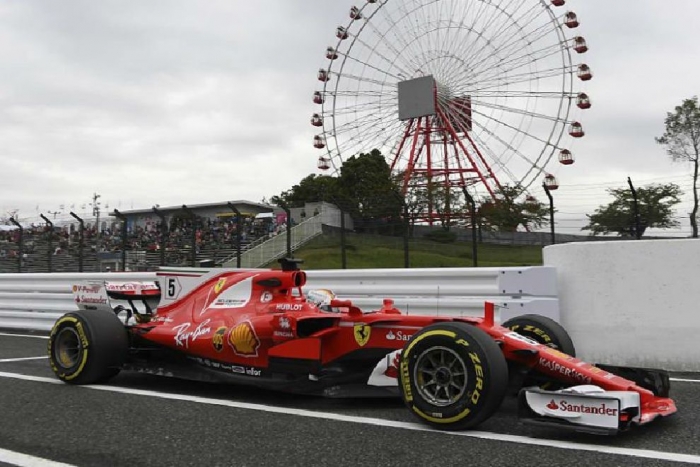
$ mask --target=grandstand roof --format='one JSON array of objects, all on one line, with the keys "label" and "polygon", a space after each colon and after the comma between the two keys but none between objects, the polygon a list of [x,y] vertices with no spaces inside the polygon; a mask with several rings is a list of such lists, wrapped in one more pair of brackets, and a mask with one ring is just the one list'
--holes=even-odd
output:
[{"label": "grandstand roof", "polygon": [[[258,203],[247,200],[238,200],[229,202],[238,207],[243,205],[256,207],[267,212],[271,212],[275,209],[274,206]],[[214,208],[223,208],[227,209],[228,201],[223,201],[223,202],[199,204],[186,204],[187,208],[191,209]],[[154,212],[152,208],[146,209],[128,210],[118,211],[122,214],[126,215],[145,214]],[[175,206],[171,206],[165,207],[157,206],[158,209],[163,212],[172,212],[181,210],[183,205],[177,205]]]}]

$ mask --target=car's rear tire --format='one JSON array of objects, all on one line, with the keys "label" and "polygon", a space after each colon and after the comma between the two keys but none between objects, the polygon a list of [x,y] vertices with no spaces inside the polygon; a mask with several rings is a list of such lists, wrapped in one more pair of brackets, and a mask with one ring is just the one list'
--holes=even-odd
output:
[{"label": "car's rear tire", "polygon": [[550,318],[534,314],[529,314],[513,318],[503,323],[502,326],[542,344],[549,346],[566,354],[575,357],[576,353],[575,347],[571,338],[566,330],[558,323]]},{"label": "car's rear tire", "polygon": [[128,338],[126,329],[116,315],[108,311],[93,311],[81,310],[66,314],[57,320],[52,329],[48,343],[48,354],[51,368],[59,379],[69,384],[91,384],[105,382],[118,374],[125,361],[128,351]]},{"label": "car's rear tire", "polygon": [[415,334],[403,349],[399,365],[399,387],[402,398],[413,414],[425,423],[442,430],[461,430],[475,427],[493,414],[499,407],[504,397],[508,382],[508,370],[505,358],[497,343],[481,329],[464,323],[448,322],[427,326]]}]

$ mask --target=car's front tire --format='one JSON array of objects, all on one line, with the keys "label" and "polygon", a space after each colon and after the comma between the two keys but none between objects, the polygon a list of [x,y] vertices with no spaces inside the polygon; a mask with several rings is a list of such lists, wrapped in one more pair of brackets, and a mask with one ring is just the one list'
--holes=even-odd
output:
[{"label": "car's front tire", "polygon": [[[550,318],[534,314],[529,314],[516,317],[506,321],[502,325],[510,330],[572,357],[576,357],[576,351],[572,340],[567,331],[558,323]],[[511,384],[517,393],[521,387],[537,386],[544,389],[553,390],[564,387],[561,383],[550,377],[533,370],[524,369],[518,365],[512,364],[511,373]]]},{"label": "car's front tire", "polygon": [[57,320],[52,329],[48,343],[48,354],[51,368],[59,379],[69,384],[90,384],[104,382],[117,375],[125,361],[129,347],[127,332],[123,324],[114,313],[106,311],[93,311],[81,310],[66,314]]},{"label": "car's front tire", "polygon": [[534,340],[539,343],[549,346],[566,354],[575,357],[576,353],[575,347],[571,338],[566,330],[558,323],[550,318],[534,314],[528,314],[519,316],[506,321],[501,325],[519,334]]},{"label": "car's front tire", "polygon": [[399,367],[399,387],[402,398],[411,412],[425,423],[442,430],[461,430],[475,427],[493,414],[499,407],[504,397],[508,381],[508,371],[505,358],[496,342],[482,330],[465,323],[449,322],[435,324],[424,328],[415,334],[402,351]]}]

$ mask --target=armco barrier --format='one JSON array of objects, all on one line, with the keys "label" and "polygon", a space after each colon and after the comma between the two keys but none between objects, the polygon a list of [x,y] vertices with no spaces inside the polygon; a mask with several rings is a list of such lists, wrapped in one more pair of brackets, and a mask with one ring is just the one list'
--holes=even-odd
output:
[{"label": "armco barrier", "polygon": [[41,273],[37,274],[0,274],[0,328],[45,331],[50,330],[56,319],[66,312],[77,309],[72,297],[72,285],[87,280],[104,280],[127,281],[152,280],[156,277],[154,273]]},{"label": "armco barrier", "polygon": [[[410,269],[334,270],[309,270],[306,289],[325,288],[333,290],[340,298],[349,299],[365,310],[380,308],[385,297],[394,299],[396,307],[409,314],[426,314],[446,316],[482,316],[485,300],[496,303],[497,321],[504,321],[514,316],[530,313],[537,313],[560,321],[555,269],[547,267],[523,267],[519,268],[444,268]],[[47,331],[61,314],[76,309],[71,291],[72,285],[88,280],[110,280],[114,281],[155,280],[155,273],[55,273],[51,274],[0,274],[0,328]]]},{"label": "armco barrier", "polygon": [[587,361],[681,371],[700,371],[700,268],[700,241],[689,239],[670,240],[591,242],[556,245],[544,248],[544,264],[556,268],[563,325],[569,331],[576,346],[578,355]]}]

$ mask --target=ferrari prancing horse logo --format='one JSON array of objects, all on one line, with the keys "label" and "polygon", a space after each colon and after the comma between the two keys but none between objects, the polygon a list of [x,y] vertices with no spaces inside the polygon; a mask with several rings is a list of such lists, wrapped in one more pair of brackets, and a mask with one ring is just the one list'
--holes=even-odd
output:
[{"label": "ferrari prancing horse logo", "polygon": [[354,332],[354,336],[356,341],[358,345],[362,347],[366,345],[369,340],[371,333],[371,328],[369,325],[362,323],[356,323],[353,328]]},{"label": "ferrari prancing horse logo", "polygon": [[214,288],[214,292],[217,294],[219,294],[222,290],[226,283],[226,278],[221,278],[217,283]]}]

